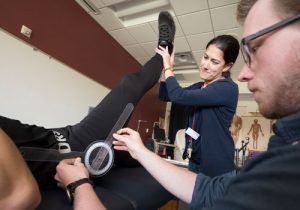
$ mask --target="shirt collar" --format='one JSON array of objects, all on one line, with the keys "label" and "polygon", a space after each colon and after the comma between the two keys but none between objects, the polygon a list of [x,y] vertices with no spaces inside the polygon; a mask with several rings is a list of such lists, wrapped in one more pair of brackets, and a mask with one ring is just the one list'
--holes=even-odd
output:
[{"label": "shirt collar", "polygon": [[300,141],[300,112],[296,113],[280,119],[273,125],[273,131],[275,135],[274,135],[270,138],[269,147],[270,148],[278,146],[288,145],[293,144],[296,142]]}]

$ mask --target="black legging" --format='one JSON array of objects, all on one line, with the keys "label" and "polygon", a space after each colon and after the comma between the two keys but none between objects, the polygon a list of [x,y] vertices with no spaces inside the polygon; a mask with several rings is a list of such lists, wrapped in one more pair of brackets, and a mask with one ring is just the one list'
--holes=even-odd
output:
[{"label": "black legging", "polygon": [[157,54],[147,62],[140,71],[129,74],[123,78],[121,82],[110,91],[104,98],[82,121],[77,124],[63,128],[59,128],[59,130],[66,129],[68,135],[68,139],[71,146],[72,150],[82,151],[92,142],[96,140],[104,140],[109,133],[127,104],[132,103],[135,107],[144,94],[156,84],[161,74],[161,70],[163,69],[162,59],[160,55]]},{"label": "black legging", "polygon": [[[109,92],[103,99],[82,121],[75,125],[58,128],[48,129],[39,126],[23,124],[20,121],[7,118],[0,116],[0,126],[12,139],[18,147],[26,146],[33,147],[51,148],[58,149],[59,147],[59,142],[58,137],[54,137],[54,133],[57,132],[61,135],[64,140],[64,142],[70,145],[72,151],[84,151],[91,142],[98,140],[105,140],[105,139],[111,130],[128,103],[132,103],[135,107],[145,93],[154,86],[160,77],[163,66],[162,59],[160,55],[157,54],[147,62],[139,72],[131,73],[124,77],[122,81]],[[57,185],[54,179],[55,170],[57,163],[49,162],[37,162],[27,161],[30,168],[41,187],[53,186]],[[127,166],[137,166],[137,161],[133,160],[127,152],[119,152],[115,154],[115,162],[118,162]]]}]

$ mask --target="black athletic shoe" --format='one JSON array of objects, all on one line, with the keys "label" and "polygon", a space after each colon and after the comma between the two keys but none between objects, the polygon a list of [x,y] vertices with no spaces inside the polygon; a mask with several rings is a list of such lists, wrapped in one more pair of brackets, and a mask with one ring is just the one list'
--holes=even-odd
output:
[{"label": "black athletic shoe", "polygon": [[163,12],[160,12],[158,20],[159,34],[159,38],[158,45],[159,45],[165,48],[167,45],[170,56],[172,54],[173,48],[174,38],[176,30],[175,24],[173,19],[170,13],[166,11],[161,11]]}]

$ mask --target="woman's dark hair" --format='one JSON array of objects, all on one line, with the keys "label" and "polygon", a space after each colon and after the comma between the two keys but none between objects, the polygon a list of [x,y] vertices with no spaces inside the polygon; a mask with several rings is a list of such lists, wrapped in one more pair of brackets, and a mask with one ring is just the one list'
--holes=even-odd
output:
[{"label": "woman's dark hair", "polygon": [[[238,56],[240,47],[239,44],[238,40],[234,37],[230,35],[220,35],[210,40],[206,46],[206,50],[210,45],[216,45],[223,53],[225,64],[234,63],[235,63],[236,60]],[[231,72],[227,71],[223,73],[223,76],[228,77],[230,77],[230,73]]]}]

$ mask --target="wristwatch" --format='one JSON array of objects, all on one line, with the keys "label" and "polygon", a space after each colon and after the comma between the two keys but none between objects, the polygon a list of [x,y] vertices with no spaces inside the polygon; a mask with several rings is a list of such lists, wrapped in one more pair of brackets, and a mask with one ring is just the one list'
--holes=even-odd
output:
[{"label": "wristwatch", "polygon": [[84,178],[80,179],[71,183],[66,186],[66,191],[68,198],[71,203],[73,203],[75,190],[77,187],[83,184],[88,183],[92,185],[93,187],[93,182],[88,178]]}]

